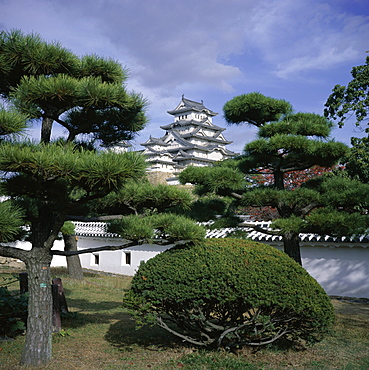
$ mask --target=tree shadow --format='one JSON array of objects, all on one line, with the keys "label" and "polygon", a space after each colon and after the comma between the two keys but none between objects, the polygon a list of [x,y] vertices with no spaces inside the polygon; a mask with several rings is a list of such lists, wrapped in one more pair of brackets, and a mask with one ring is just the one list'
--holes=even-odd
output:
[{"label": "tree shadow", "polygon": [[104,311],[116,309],[120,307],[122,307],[122,301],[102,301],[92,302],[87,299],[75,298],[70,298],[66,297],[68,307],[72,307],[78,311],[80,310],[83,311]]},{"label": "tree shadow", "polygon": [[133,345],[138,345],[147,349],[156,350],[172,349],[182,347],[188,347],[187,343],[181,340],[175,336],[169,333],[164,329],[156,325],[152,326],[146,325],[139,329],[136,329],[136,324],[129,314],[124,314],[121,320],[111,325],[105,336],[106,340],[115,347],[121,349],[126,349]]},{"label": "tree shadow", "polygon": [[122,307],[122,302],[112,301],[91,302],[86,299],[77,299],[73,298],[71,299],[67,299],[67,303],[68,307],[74,307],[67,313],[62,315],[62,326],[64,329],[71,328],[78,328],[90,324],[110,324],[112,321],[121,320],[123,312],[117,309]]}]

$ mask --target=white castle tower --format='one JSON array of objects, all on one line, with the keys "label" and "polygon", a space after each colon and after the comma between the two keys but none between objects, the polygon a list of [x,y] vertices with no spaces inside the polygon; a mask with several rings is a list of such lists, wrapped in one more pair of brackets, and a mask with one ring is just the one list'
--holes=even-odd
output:
[{"label": "white castle tower", "polygon": [[233,143],[225,139],[223,133],[225,129],[217,126],[212,123],[212,118],[218,114],[203,106],[203,102],[199,103],[182,97],[181,101],[177,107],[169,112],[174,118],[174,123],[159,127],[167,132],[160,138],[156,138],[150,137],[146,142],[140,145],[145,147],[143,154],[146,156],[149,163],[149,172],[159,172],[167,174],[167,177],[172,177],[188,166],[207,166],[211,165],[215,162],[233,157],[236,153],[226,149],[226,145]]}]

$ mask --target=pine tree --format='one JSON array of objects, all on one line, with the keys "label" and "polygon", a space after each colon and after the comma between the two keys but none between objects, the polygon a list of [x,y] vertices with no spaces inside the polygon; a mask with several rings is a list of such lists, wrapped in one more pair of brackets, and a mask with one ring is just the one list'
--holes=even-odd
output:
[{"label": "pine tree", "polygon": [[[53,254],[70,256],[90,251],[52,251],[53,244],[69,216],[83,213],[88,205],[122,188],[125,183],[133,180],[142,181],[146,168],[145,160],[140,154],[131,152],[120,154],[109,151],[100,152],[86,148],[88,143],[77,144],[73,142],[79,134],[90,134],[90,138],[108,146],[118,138],[130,138],[145,124],[144,100],[135,94],[128,94],[122,84],[125,74],[117,63],[93,56],[80,59],[57,44],[48,44],[35,35],[24,35],[18,31],[0,33],[0,91],[11,110],[0,111],[0,132],[4,135],[14,134],[23,128],[28,118],[38,118],[42,120],[41,144],[36,144],[25,141],[3,140],[0,144],[0,170],[4,175],[2,179],[2,191],[10,200],[0,204],[1,242],[18,239],[25,223],[29,225],[32,248],[28,251],[12,246],[0,245],[0,255],[19,259],[25,262],[28,274],[29,294],[27,329],[21,364],[39,366],[49,362],[52,353],[51,336],[51,317],[52,307],[50,266]],[[146,241],[155,235],[155,230],[160,230],[162,236],[170,239],[161,241],[171,243],[184,239],[195,240],[203,236],[203,230],[191,221],[171,215],[169,220],[157,217],[145,225],[132,218],[123,224],[122,234],[130,235],[131,239],[113,248],[120,249]],[[70,132],[67,140],[51,141],[51,128],[56,121]],[[102,246],[98,250],[111,250],[111,246]]]},{"label": "pine tree", "polygon": [[88,135],[90,140],[106,146],[111,146],[122,140],[131,140],[135,134],[145,126],[147,120],[144,112],[147,102],[138,93],[129,93],[125,85],[128,75],[127,70],[123,69],[118,62],[94,55],[88,55],[80,58],[57,43],[47,43],[36,34],[24,35],[21,31],[0,32],[0,94],[11,101],[17,108],[34,119],[42,120],[41,135],[41,142],[50,143],[53,125],[58,124],[69,133],[66,141],[74,141],[78,135]]},{"label": "pine tree", "polygon": [[[272,223],[272,231],[248,225],[264,233],[282,236],[285,252],[301,265],[301,257],[299,243],[299,233],[304,232],[328,233],[336,235],[349,234],[362,231],[368,226],[367,218],[355,210],[355,205],[369,202],[369,188],[347,179],[341,178],[321,177],[319,181],[314,179],[293,190],[285,187],[286,175],[311,168],[316,165],[330,167],[348,152],[347,146],[329,139],[332,123],[325,118],[315,114],[305,113],[293,113],[290,104],[284,101],[266,97],[258,93],[253,93],[234,98],[225,104],[224,109],[225,118],[231,124],[247,123],[259,127],[258,139],[246,144],[244,155],[232,161],[226,161],[223,165],[223,174],[218,181],[217,176],[210,176],[210,172],[220,170],[215,167],[211,169],[193,168],[184,170],[180,175],[181,183],[191,182],[202,186],[202,191],[214,192],[218,194],[231,196],[236,199],[238,205],[255,207],[270,206],[278,211],[279,218]],[[240,175],[250,177],[259,174],[273,175],[273,182],[271,186],[249,186],[241,180]],[[330,218],[332,222],[327,222]]]}]

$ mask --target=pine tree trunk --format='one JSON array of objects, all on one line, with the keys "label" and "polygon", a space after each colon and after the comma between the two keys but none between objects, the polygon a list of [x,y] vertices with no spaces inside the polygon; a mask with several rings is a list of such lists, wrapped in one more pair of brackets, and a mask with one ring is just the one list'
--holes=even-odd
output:
[{"label": "pine tree trunk", "polygon": [[29,297],[26,339],[21,358],[21,364],[37,366],[45,364],[51,359],[52,353],[52,308],[51,277],[50,270],[51,258],[49,251],[45,248],[34,248],[27,259],[26,263],[28,275],[28,285]]},{"label": "pine tree trunk", "polygon": [[283,172],[279,171],[276,171],[273,173],[274,177],[274,185],[277,189],[282,190],[284,189],[284,176]]},{"label": "pine tree trunk", "polygon": [[41,134],[41,142],[48,143],[50,143],[51,137],[52,128],[53,120],[52,118],[44,117],[42,121]]},{"label": "pine tree trunk", "polygon": [[[70,278],[80,280],[84,279],[83,278],[83,273],[81,264],[80,259],[78,255],[73,255],[75,256],[66,256],[68,273],[70,277]],[[63,234],[63,236],[65,247],[65,251],[77,251],[77,239],[75,235],[71,235]]]},{"label": "pine tree trunk", "polygon": [[302,266],[302,263],[300,251],[300,247],[299,243],[300,241],[299,234],[297,233],[287,233],[283,235],[284,251],[284,252]]}]

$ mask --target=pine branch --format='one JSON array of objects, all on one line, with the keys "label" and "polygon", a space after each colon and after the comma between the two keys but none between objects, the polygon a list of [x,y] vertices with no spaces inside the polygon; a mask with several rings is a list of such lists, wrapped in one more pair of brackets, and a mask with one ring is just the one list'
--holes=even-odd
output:
[{"label": "pine branch", "polygon": [[192,338],[188,336],[181,334],[178,332],[169,327],[163,320],[159,315],[158,317],[156,317],[158,325],[166,330],[171,333],[193,344],[201,346],[206,346],[211,344],[217,339],[211,339],[206,333],[202,332],[201,333],[203,337],[207,338],[207,340],[205,341],[199,341]]},{"label": "pine branch", "polygon": [[239,194],[234,192],[231,192],[228,194],[234,198],[239,199],[243,199],[243,196]]},{"label": "pine branch", "polygon": [[67,215],[66,218],[66,220],[74,221],[87,222],[95,222],[106,221],[122,219],[123,217],[123,215],[113,215],[103,216],[89,217],[81,216]]},{"label": "pine branch", "polygon": [[111,251],[125,249],[132,246],[143,244],[143,242],[137,241],[127,241],[126,243],[116,246],[105,246],[93,248],[90,248],[77,251],[66,251],[52,250],[51,253],[53,255],[67,256],[71,256],[102,251]]},{"label": "pine branch", "polygon": [[175,242],[165,239],[155,239],[154,243],[146,239],[141,239],[143,240],[138,240],[134,241],[128,240],[124,243],[120,245],[114,246],[105,246],[85,249],[77,251],[67,251],[51,250],[51,255],[70,256],[83,254],[96,252],[101,251],[110,251],[126,249],[126,248],[143,244],[148,243],[160,245],[174,245],[172,246],[186,245],[192,242],[188,240],[183,240]]},{"label": "pine branch", "polygon": [[314,209],[320,206],[322,206],[322,204],[314,203],[312,203],[308,205],[303,208],[300,209],[300,213],[302,216],[306,216],[308,214]]},{"label": "pine branch", "polygon": [[24,261],[27,259],[27,256],[29,252],[25,250],[9,246],[0,245],[0,256],[12,258],[15,258]]}]

